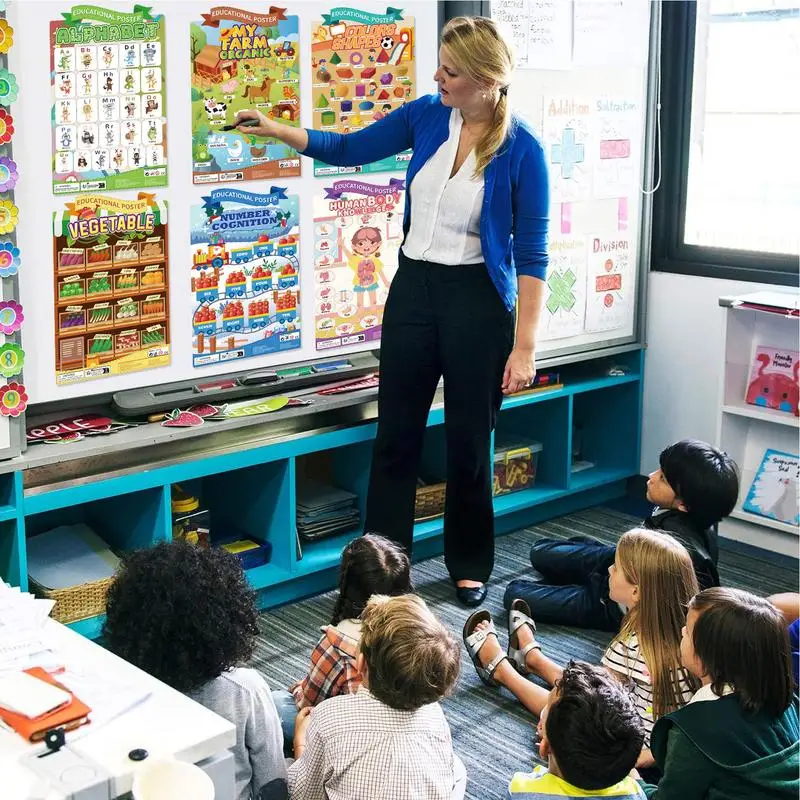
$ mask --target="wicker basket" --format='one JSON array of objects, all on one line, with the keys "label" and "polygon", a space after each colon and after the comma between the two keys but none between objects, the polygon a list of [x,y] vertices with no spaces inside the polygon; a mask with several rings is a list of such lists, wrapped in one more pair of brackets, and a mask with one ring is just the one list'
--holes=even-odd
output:
[{"label": "wicker basket", "polygon": [[48,590],[31,580],[31,588],[37,596],[56,601],[51,616],[55,620],[62,623],[72,622],[103,614],[106,608],[106,595],[114,578],[107,578],[101,580],[62,589]]},{"label": "wicker basket", "polygon": [[429,520],[443,515],[444,511],[446,483],[437,483],[435,484],[418,487],[416,491],[415,508],[415,521],[418,522]]}]

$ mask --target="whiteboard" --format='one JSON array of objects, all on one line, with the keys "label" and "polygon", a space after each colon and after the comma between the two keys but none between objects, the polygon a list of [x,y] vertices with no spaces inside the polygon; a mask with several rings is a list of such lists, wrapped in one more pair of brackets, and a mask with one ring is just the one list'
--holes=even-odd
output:
[{"label": "whiteboard", "polygon": [[509,94],[514,110],[532,125],[544,148],[550,174],[549,262],[544,304],[537,336],[537,356],[554,356],[630,342],[635,338],[641,266],[640,247],[644,203],[645,149],[650,13],[650,0],[492,0],[491,15],[511,36],[517,51],[517,68]]},{"label": "whiteboard", "polygon": [[[171,358],[168,366],[64,386],[57,386],[54,344],[54,308],[52,213],[64,210],[64,202],[74,197],[55,197],[51,190],[51,92],[48,43],[49,21],[58,19],[76,3],[42,0],[15,4],[15,37],[26,45],[12,49],[11,70],[17,74],[22,89],[19,102],[13,107],[18,129],[24,137],[14,154],[21,173],[17,202],[21,209],[18,237],[26,265],[20,289],[26,318],[26,383],[32,403],[49,402],[203,377],[233,371],[231,362],[198,368],[192,365],[191,317],[196,304],[188,288],[192,258],[190,239],[190,209],[209,193],[209,186],[193,185],[191,155],[189,34],[190,24],[221,3],[174,0],[148,2],[153,14],[166,16],[166,101],[168,128],[168,187],[151,190],[159,201],[167,201],[169,212],[169,307],[171,323]],[[303,307],[300,349],[248,359],[235,368],[251,369],[374,348],[375,342],[323,352],[316,350],[313,312],[314,276],[310,267],[313,248],[313,199],[327,180],[313,177],[312,161],[303,159],[302,177],[217,184],[221,187],[268,193],[272,185],[286,186],[288,194],[300,196],[300,288]],[[349,5],[378,14],[386,14],[386,3],[302,2],[277,4],[299,17],[301,125],[311,127],[311,65],[308,56],[312,23],[337,5]],[[416,43],[416,82],[418,96],[435,90],[433,79],[437,58],[438,4],[413,0],[402,5],[404,13],[415,17]],[[269,5],[243,0],[228,6],[264,13]],[[134,4],[100,0],[95,5],[130,13]],[[364,178],[385,184],[392,178],[404,178],[403,173],[386,172]],[[136,199],[137,190],[108,193],[121,198]]]}]

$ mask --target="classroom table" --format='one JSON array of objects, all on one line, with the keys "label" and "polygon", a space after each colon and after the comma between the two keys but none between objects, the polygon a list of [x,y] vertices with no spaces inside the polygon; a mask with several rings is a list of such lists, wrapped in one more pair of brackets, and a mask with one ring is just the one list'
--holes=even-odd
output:
[{"label": "classroom table", "polygon": [[[214,780],[217,800],[234,800],[234,763],[229,748],[235,744],[236,730],[233,724],[61,624],[49,619],[46,624],[44,640],[70,665],[83,664],[102,675],[112,676],[115,681],[144,686],[151,694],[129,710],[93,730],[90,724],[74,732],[77,736],[67,735],[67,744],[77,752],[89,758],[113,776],[111,797],[117,797],[130,792],[134,773],[154,758],[171,757],[200,765]],[[31,744],[15,733],[0,728],[0,796],[5,800],[60,800],[65,796],[56,789],[44,787],[39,778],[18,760],[27,754],[47,749],[43,743]],[[131,760],[128,755],[136,749],[148,751],[148,758],[138,762]]]}]

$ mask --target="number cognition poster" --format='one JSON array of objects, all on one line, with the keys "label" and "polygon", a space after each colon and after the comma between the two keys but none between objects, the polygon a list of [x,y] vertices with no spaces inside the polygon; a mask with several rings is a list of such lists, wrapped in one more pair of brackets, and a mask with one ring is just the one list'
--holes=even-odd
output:
[{"label": "number cognition poster", "polygon": [[298,16],[285,15],[285,9],[271,8],[267,14],[251,12],[231,7],[218,7],[190,26],[192,134],[193,180],[194,184],[282,178],[300,175],[300,159],[297,152],[277,140],[223,128],[233,124],[239,111],[258,110],[270,118],[292,126],[300,125]]},{"label": "number cognition poster", "polygon": [[194,303],[192,340],[193,366],[198,367],[300,348],[299,233],[298,197],[286,194],[286,189],[273,186],[268,194],[256,194],[232,188],[215,189],[191,210],[191,242],[192,246],[191,287]]},{"label": "number cognition poster", "polygon": [[[377,14],[346,7],[337,7],[312,26],[311,62],[312,72],[313,126],[317,130],[345,133],[360,130],[381,119],[416,97],[415,66],[414,18],[402,15],[402,10],[389,8],[385,14]],[[410,150],[369,164],[351,167],[331,167],[315,160],[314,176],[330,176],[340,174],[404,171],[410,158]]]},{"label": "number cognition poster", "polygon": [[164,16],[151,16],[150,9],[138,5],[131,14],[84,4],[64,13],[62,19],[50,22],[50,48],[52,97],[53,189],[55,194],[167,186],[164,40]]}]

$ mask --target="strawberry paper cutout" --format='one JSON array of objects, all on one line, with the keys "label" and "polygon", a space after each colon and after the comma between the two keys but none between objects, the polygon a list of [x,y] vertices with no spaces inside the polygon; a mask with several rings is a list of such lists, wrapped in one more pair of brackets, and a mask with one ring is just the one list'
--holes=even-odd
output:
[{"label": "strawberry paper cutout", "polygon": [[218,417],[223,413],[226,406],[220,407],[209,404],[199,404],[190,407],[188,411],[204,419],[209,419]]},{"label": "strawberry paper cutout", "polygon": [[183,411],[176,409],[167,415],[167,418],[160,424],[164,427],[173,427],[178,428],[197,427],[204,424],[204,418],[191,411]]}]

